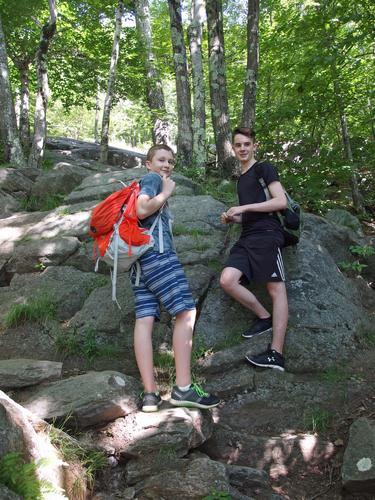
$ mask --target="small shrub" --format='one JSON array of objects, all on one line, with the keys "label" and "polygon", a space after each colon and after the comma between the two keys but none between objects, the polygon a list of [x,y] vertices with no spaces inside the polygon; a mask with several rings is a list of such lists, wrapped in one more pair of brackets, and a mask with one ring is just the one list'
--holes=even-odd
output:
[{"label": "small shrub", "polygon": [[157,375],[158,378],[162,380],[167,382],[168,386],[174,386],[176,374],[175,369],[175,362],[173,354],[170,352],[157,352],[154,356],[154,364]]},{"label": "small shrub", "polygon": [[29,212],[40,211],[49,211],[61,205],[64,199],[65,195],[57,193],[58,194],[48,195],[42,198],[34,196],[30,196],[21,201],[20,205],[22,209]]},{"label": "small shrub", "polygon": [[42,296],[23,304],[13,304],[5,318],[5,324],[7,328],[17,326],[28,321],[41,321],[55,318],[57,309],[55,304],[46,296]]},{"label": "small shrub", "polygon": [[314,433],[321,432],[325,432],[328,428],[332,417],[330,413],[323,409],[317,408],[315,409],[311,409],[305,412],[304,417],[304,422],[306,430]]},{"label": "small shrub", "polygon": [[366,264],[362,264],[357,260],[353,262],[349,262],[343,261],[338,264],[340,269],[341,270],[348,273],[349,274],[360,275],[365,268],[368,267]]},{"label": "small shrub", "polygon": [[[51,425],[49,429],[49,436],[51,443],[59,449],[65,461],[71,464],[78,463],[84,466],[86,479],[90,488],[93,486],[95,475],[107,466],[107,460],[106,456],[103,452],[94,450],[89,450],[85,448],[78,442],[70,438],[58,429]],[[66,423],[62,423],[63,428]]]},{"label": "small shrub", "polygon": [[327,382],[330,383],[336,384],[348,380],[351,376],[349,372],[342,367],[337,366],[324,370],[321,375],[322,380]]},{"label": "small shrub", "polygon": [[86,360],[90,366],[96,359],[103,358],[111,358],[118,357],[123,354],[120,348],[110,344],[99,344],[96,339],[95,330],[87,329],[82,335],[78,335],[76,331],[71,331],[66,333],[60,332],[55,337],[55,343],[56,351],[65,357],[73,355],[79,356]]},{"label": "small shrub", "polygon": [[231,500],[232,498],[230,494],[228,492],[222,491],[213,490],[210,494],[202,498],[202,500]]},{"label": "small shrub", "polygon": [[25,462],[20,453],[9,453],[0,459],[0,482],[19,495],[25,500],[43,500],[44,496],[44,492],[53,491],[52,485],[44,481],[42,483],[36,476],[37,464],[33,462],[29,463]]},{"label": "small shrub", "polygon": [[375,248],[371,246],[350,246],[349,249],[351,253],[360,256],[365,257],[365,258],[370,256],[375,255]]}]

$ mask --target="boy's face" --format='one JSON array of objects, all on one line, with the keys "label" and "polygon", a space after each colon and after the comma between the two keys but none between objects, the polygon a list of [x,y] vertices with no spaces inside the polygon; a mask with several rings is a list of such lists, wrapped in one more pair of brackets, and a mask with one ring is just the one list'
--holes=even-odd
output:
[{"label": "boy's face", "polygon": [[256,149],[256,145],[252,139],[244,135],[240,134],[236,134],[234,137],[233,144],[232,146],[236,157],[240,162],[245,162],[249,161],[253,158]]},{"label": "boy's face", "polygon": [[156,173],[162,176],[165,175],[168,177],[170,176],[173,170],[175,163],[174,156],[170,151],[161,149],[156,151],[155,151],[154,155],[150,161],[146,161],[146,165],[147,169]]}]

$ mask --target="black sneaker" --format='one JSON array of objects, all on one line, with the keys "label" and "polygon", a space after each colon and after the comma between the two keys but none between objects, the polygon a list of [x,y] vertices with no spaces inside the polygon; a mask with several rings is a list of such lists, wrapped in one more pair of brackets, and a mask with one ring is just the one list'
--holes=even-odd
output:
[{"label": "black sneaker", "polygon": [[202,409],[207,409],[212,408],[216,406],[220,403],[220,399],[216,396],[208,393],[203,390],[198,384],[193,383],[190,388],[190,389],[186,391],[182,391],[176,386],[173,388],[170,401],[172,405],[176,406],[201,408]]},{"label": "black sneaker", "polygon": [[159,393],[142,393],[141,396],[141,410],[144,412],[154,412],[158,411],[158,407],[162,404],[162,400]]},{"label": "black sneaker", "polygon": [[267,350],[259,354],[255,355],[246,355],[245,357],[247,361],[253,365],[260,367],[276,369],[281,371],[285,371],[284,368],[284,357],[279,353],[271,348],[269,343]]},{"label": "black sneaker", "polygon": [[255,320],[247,331],[241,335],[245,338],[251,338],[254,336],[271,331],[272,329],[272,315],[271,317],[264,319],[259,319]]}]

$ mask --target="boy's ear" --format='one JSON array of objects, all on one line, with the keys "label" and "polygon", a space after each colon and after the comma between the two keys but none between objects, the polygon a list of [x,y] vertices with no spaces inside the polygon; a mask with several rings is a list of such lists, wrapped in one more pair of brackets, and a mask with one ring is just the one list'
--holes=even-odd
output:
[{"label": "boy's ear", "polygon": [[147,169],[150,169],[150,161],[146,160],[145,163],[145,165]]}]

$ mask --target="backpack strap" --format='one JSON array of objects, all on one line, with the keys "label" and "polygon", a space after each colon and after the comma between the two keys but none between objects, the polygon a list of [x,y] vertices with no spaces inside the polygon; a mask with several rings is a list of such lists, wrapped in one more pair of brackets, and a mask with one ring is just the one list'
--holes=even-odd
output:
[{"label": "backpack strap", "polygon": [[[261,175],[258,168],[263,162],[259,162],[255,167],[254,171],[257,178],[264,192],[266,198],[266,202],[272,198],[268,187],[265,182],[264,178]],[[275,213],[277,216],[279,220],[282,227],[283,227],[283,223],[282,218],[280,211],[275,211],[277,212],[269,212],[270,217],[271,216]]]}]

